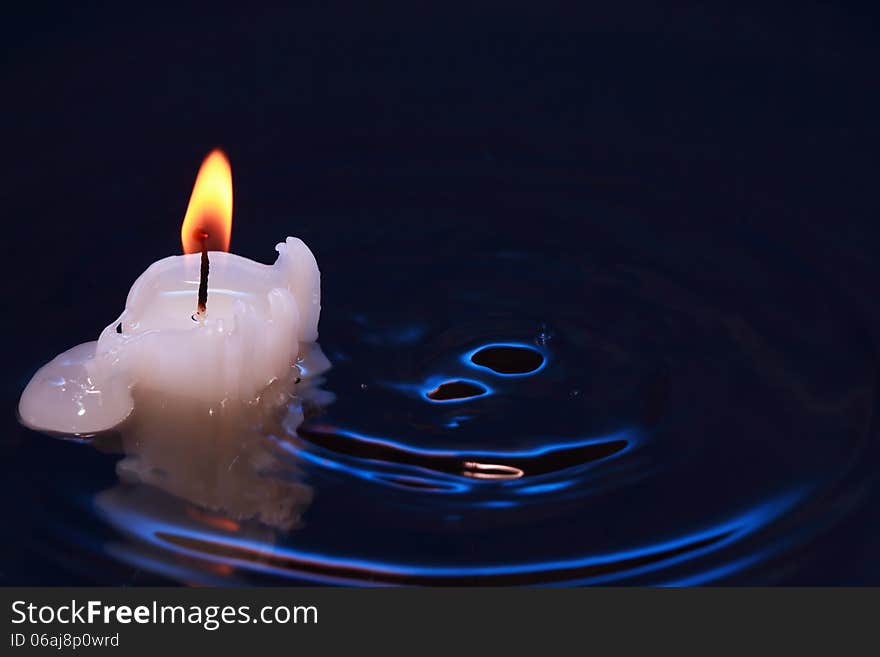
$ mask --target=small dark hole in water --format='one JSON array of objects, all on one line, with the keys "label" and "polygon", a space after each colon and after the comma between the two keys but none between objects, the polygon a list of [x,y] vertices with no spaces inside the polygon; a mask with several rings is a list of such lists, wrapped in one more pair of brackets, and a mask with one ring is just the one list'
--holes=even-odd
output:
[{"label": "small dark hole in water", "polygon": [[476,364],[502,374],[524,374],[536,371],[543,365],[544,361],[542,354],[535,350],[524,346],[489,346],[481,349],[472,355],[471,360]]},{"label": "small dark hole in water", "polygon": [[122,334],[122,326],[121,322],[119,323],[118,323],[116,327],[116,331],[118,334]]},{"label": "small dark hole in water", "polygon": [[485,394],[487,390],[478,384],[466,381],[456,380],[443,383],[433,390],[427,393],[427,397],[436,401],[445,401],[459,399],[465,399],[479,396]]}]

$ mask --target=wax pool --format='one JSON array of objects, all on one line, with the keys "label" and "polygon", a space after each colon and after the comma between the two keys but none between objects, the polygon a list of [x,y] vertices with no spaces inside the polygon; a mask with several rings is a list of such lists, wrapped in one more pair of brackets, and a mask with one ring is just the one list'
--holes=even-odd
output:
[{"label": "wax pool", "polygon": [[18,408],[22,422],[35,429],[74,434],[90,434],[111,428],[129,416],[133,406],[131,391],[137,385],[183,398],[219,403],[226,399],[244,400],[256,398],[267,384],[287,373],[300,352],[300,344],[315,341],[320,310],[320,275],[314,255],[301,240],[290,237],[276,247],[279,256],[273,265],[266,265],[226,252],[209,252],[210,268],[207,310],[204,320],[194,319],[200,278],[201,253],[173,256],[155,262],[136,281],[130,290],[123,313],[103,330],[97,342],[86,343],[65,352],[39,370],[24,391]]}]

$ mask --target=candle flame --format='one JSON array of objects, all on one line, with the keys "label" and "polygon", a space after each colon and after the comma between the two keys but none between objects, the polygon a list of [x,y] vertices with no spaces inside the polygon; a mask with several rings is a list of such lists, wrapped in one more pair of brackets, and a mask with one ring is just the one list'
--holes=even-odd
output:
[{"label": "candle flame", "polygon": [[184,253],[197,253],[201,251],[204,241],[209,251],[228,251],[231,237],[232,217],[232,178],[230,164],[225,154],[220,149],[215,149],[205,158],[198,172],[181,230],[182,245]]}]

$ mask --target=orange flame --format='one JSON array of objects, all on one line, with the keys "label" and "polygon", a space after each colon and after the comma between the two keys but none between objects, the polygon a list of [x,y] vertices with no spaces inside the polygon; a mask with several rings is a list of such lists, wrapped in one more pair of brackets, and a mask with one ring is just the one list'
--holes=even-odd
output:
[{"label": "orange flame", "polygon": [[184,253],[200,253],[204,242],[208,250],[221,251],[228,251],[231,237],[232,217],[232,178],[230,164],[225,154],[220,149],[214,149],[204,160],[199,170],[180,232]]}]

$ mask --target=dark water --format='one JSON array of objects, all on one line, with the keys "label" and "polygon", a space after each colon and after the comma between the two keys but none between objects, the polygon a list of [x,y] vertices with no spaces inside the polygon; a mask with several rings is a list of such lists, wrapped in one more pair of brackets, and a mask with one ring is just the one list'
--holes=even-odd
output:
[{"label": "dark water", "polygon": [[[199,105],[196,92],[172,72],[161,116],[140,108],[127,82],[98,103],[81,90],[96,68],[88,52],[60,93],[84,134],[68,137],[89,166],[67,169],[76,159],[29,121],[13,147],[22,156],[33,144],[56,155],[46,174],[60,189],[40,209],[59,218],[73,197],[83,230],[56,223],[66,240],[47,246],[29,294],[15,293],[18,312],[36,318],[48,307],[69,320],[10,329],[23,346],[10,356],[4,483],[3,581],[37,583],[653,584],[878,583],[877,401],[876,200],[870,192],[877,98],[865,92],[863,70],[875,53],[852,16],[811,11],[798,18],[759,14],[746,23],[686,15],[667,25],[646,15],[630,31],[607,15],[593,33],[436,37],[352,38],[339,50],[318,39],[306,42],[319,54],[308,65],[288,51],[269,18],[248,27],[233,90],[220,109]],[[315,250],[325,283],[319,345],[332,364],[309,393],[281,389],[266,410],[221,430],[148,413],[92,446],[42,436],[14,424],[14,403],[31,373],[57,352],[93,337],[118,313],[130,282],[154,259],[177,251],[178,222],[205,142],[219,135],[230,153],[237,187],[233,251],[263,261],[288,233],[302,237]],[[27,199],[37,192],[35,155],[28,155],[7,194],[13,210],[32,217]],[[106,145],[120,126],[114,107],[145,124],[122,155]],[[130,223],[115,249],[102,248],[92,233],[122,214]],[[135,60],[106,74],[157,85],[151,67]],[[276,83],[300,79],[314,74],[307,108]],[[44,244],[33,223],[16,228],[26,245]],[[202,92],[221,98],[222,76],[200,81]],[[21,114],[47,92],[25,86]],[[269,96],[253,99],[239,89],[253,79]],[[66,125],[54,110],[45,110],[49,128]],[[10,248],[6,264],[26,261],[26,255]]]}]

